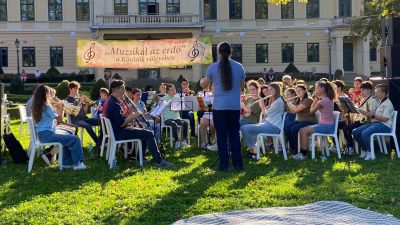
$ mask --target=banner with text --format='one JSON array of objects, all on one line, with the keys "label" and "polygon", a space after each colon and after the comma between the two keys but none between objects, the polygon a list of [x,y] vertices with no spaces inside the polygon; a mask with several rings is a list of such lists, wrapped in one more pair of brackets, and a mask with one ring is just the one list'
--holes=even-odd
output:
[{"label": "banner with text", "polygon": [[99,41],[87,40],[78,40],[77,53],[77,67],[103,68],[133,68],[131,69],[166,67],[181,66],[197,64],[208,64],[212,63],[212,43],[210,37],[200,37],[202,38],[177,39],[149,40],[112,41],[110,40]]}]

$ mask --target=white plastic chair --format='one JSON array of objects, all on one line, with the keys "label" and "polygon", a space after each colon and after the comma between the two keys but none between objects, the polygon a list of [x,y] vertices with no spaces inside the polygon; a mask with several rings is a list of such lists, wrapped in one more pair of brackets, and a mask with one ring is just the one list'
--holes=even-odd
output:
[{"label": "white plastic chair", "polygon": [[[334,139],[337,152],[338,158],[341,159],[341,155],[337,133],[338,128],[339,116],[340,112],[336,111],[333,112],[334,116],[334,126],[335,124],[334,132],[330,134],[314,133],[311,136],[311,143],[312,159],[315,159],[315,143],[316,137],[320,136],[321,137],[333,137]],[[326,153],[329,157],[329,150],[327,150]],[[323,145],[323,150],[325,149]]]},{"label": "white plastic chair", "polygon": [[[100,123],[103,135],[102,142],[100,148],[100,156],[103,157],[103,153],[105,149],[106,151],[106,160],[108,160],[109,156],[109,144],[108,146],[110,135],[109,137],[109,133],[105,125],[105,123],[102,115],[100,115]],[[106,140],[107,141],[107,145],[106,142]],[[108,139],[108,142],[107,140]]]},{"label": "white plastic chair", "polygon": [[284,123],[286,116],[287,113],[284,113],[282,118],[282,122],[280,125],[279,130],[280,128],[280,132],[279,134],[261,133],[257,135],[257,142],[256,146],[257,156],[256,155],[257,160],[260,159],[260,146],[262,147],[264,154],[265,152],[265,148],[263,139],[265,138],[263,137],[271,137],[273,138],[275,154],[277,155],[278,153],[278,147],[279,143],[281,144],[283,153],[284,159],[287,160],[287,155],[285,143],[284,134]]},{"label": "white plastic chair", "polygon": [[[168,125],[165,125],[164,117],[162,113],[161,116],[161,134],[164,129],[166,130],[166,137],[168,137],[168,130],[169,132],[169,137],[170,147],[171,149],[174,148],[174,140],[173,135],[172,126]],[[181,130],[183,130],[182,126],[178,125],[177,127],[178,129],[178,133],[181,133]],[[180,140],[181,142],[183,141],[181,140]],[[182,137],[181,138],[182,140]]]},{"label": "white plastic chair", "polygon": [[40,142],[37,137],[36,131],[33,123],[32,118],[27,118],[27,122],[29,127],[30,135],[29,155],[28,172],[29,173],[32,171],[33,163],[35,156],[36,149],[42,147],[49,146],[53,145],[58,147],[59,149],[59,158],[58,156],[59,166],[60,170],[62,170],[63,150],[63,146],[60,142],[44,143]]},{"label": "white plastic chair", "polygon": [[[138,147],[136,151],[139,151],[139,161],[141,166],[143,166],[143,158],[142,147],[142,143],[140,139],[135,139],[123,140],[117,141],[114,134],[110,120],[108,118],[102,117],[106,128],[109,135],[108,147],[109,151],[109,156],[108,160],[110,167],[110,169],[113,168],[113,160],[114,162],[117,146],[119,144],[132,143],[136,143]],[[127,154],[127,145],[125,145],[125,157]]]},{"label": "white plastic chair", "polygon": [[388,154],[386,143],[384,137],[392,137],[394,140],[395,148],[397,155],[398,158],[400,158],[400,154],[398,142],[396,135],[397,115],[399,113],[396,111],[394,111],[391,118],[390,118],[392,123],[390,124],[392,124],[390,133],[376,133],[372,134],[370,138],[371,158],[375,160],[374,143],[373,141],[375,136],[376,138],[377,136],[378,140],[381,140],[380,145],[381,150],[382,152],[382,147],[381,145],[383,145],[383,147],[385,154]]},{"label": "white plastic chair", "polygon": [[[27,119],[26,106],[22,105],[19,105],[18,108],[19,108],[20,120],[19,135],[18,139],[22,138],[21,137],[22,130],[23,128],[23,124],[26,123],[27,123]],[[25,136],[27,134],[28,128],[26,128],[25,132]]]}]

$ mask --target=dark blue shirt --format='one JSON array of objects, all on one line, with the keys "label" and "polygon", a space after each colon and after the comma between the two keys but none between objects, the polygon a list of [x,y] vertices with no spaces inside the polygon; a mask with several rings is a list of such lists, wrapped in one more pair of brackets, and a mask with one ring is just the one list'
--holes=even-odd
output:
[{"label": "dark blue shirt", "polygon": [[116,137],[116,138],[124,131],[125,127],[121,127],[125,120],[125,118],[123,115],[123,109],[121,104],[118,99],[111,95],[108,101],[108,105],[106,111],[106,116],[110,121],[112,125],[113,130]]}]

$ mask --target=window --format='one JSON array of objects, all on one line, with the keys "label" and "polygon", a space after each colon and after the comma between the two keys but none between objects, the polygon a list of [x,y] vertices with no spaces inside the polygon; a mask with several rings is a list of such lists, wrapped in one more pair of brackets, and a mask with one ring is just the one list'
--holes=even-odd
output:
[{"label": "window", "polygon": [[256,63],[268,63],[268,44],[256,44]]},{"label": "window", "polygon": [[8,48],[6,47],[0,47],[0,68],[3,67],[8,67]]},{"label": "window", "polygon": [[62,21],[63,19],[63,13],[62,0],[49,0],[48,3],[48,17],[49,21]]},{"label": "window", "polygon": [[319,62],[319,43],[307,43],[307,61],[310,62]]},{"label": "window", "polygon": [[217,49],[217,45],[213,44],[212,47],[212,54],[213,62],[216,62],[218,60]]},{"label": "window", "polygon": [[256,0],[255,3],[255,10],[256,10],[255,14],[255,18],[258,19],[268,19],[268,2],[265,0]]},{"label": "window", "polygon": [[377,61],[377,48],[375,47],[370,47],[370,61]]},{"label": "window", "polygon": [[63,47],[50,47],[50,66],[59,67],[63,67]]},{"label": "window", "polygon": [[293,0],[289,0],[286,5],[282,4],[281,7],[281,19],[293,19],[294,17],[294,2]]},{"label": "window", "polygon": [[241,19],[242,17],[242,1],[240,0],[229,0],[229,19]]},{"label": "window", "polygon": [[23,67],[34,67],[36,66],[35,57],[35,47],[23,47],[22,50],[22,63]]},{"label": "window", "polygon": [[0,0],[0,21],[7,21],[7,0]]},{"label": "window", "polygon": [[289,63],[294,61],[294,44],[292,43],[283,43],[282,46],[282,63]]},{"label": "window", "polygon": [[216,20],[217,18],[217,0],[204,0],[204,19],[207,20]]},{"label": "window", "polygon": [[236,61],[241,63],[242,61],[242,45],[240,44],[231,44],[232,52],[232,56],[231,58]]},{"label": "window", "polygon": [[35,0],[20,0],[20,9],[21,21],[34,21],[35,19],[34,1]]},{"label": "window", "polygon": [[139,0],[139,14],[142,15],[158,15],[159,13],[159,6],[156,0]]},{"label": "window", "polygon": [[128,5],[127,0],[114,0],[114,14],[117,15],[127,15],[128,13]]},{"label": "window", "polygon": [[308,0],[307,4],[306,5],[306,17],[309,18],[319,18],[319,5],[320,1],[318,0]]},{"label": "window", "polygon": [[90,16],[89,1],[90,0],[76,0],[76,21],[89,21]]},{"label": "window", "polygon": [[167,14],[179,14],[180,12],[180,0],[167,0]]},{"label": "window", "polygon": [[351,17],[352,15],[352,1],[350,0],[339,0],[339,17]]}]

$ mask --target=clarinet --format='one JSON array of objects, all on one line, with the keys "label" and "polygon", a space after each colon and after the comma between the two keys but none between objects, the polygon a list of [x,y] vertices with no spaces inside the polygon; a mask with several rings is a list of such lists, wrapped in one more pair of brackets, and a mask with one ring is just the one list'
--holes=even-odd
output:
[{"label": "clarinet", "polygon": [[[125,93],[124,96],[129,105],[131,105],[132,109],[137,112],[138,112],[138,110],[135,105],[132,99],[129,98],[129,95],[128,97]],[[142,115],[140,115],[139,118],[140,118],[145,122],[147,126],[150,126],[150,124],[148,120]],[[134,120],[142,127],[140,128],[145,128],[139,123],[141,122],[137,119]]]}]

